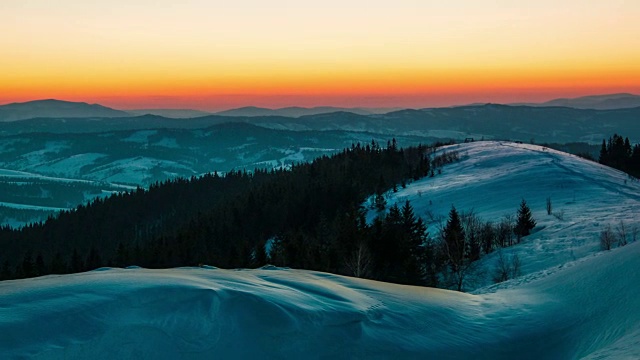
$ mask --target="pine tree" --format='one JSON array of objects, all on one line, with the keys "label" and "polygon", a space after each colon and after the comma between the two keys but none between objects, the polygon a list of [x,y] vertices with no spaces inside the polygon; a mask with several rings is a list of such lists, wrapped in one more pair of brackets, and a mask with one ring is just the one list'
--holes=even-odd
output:
[{"label": "pine tree", "polygon": [[268,261],[267,257],[266,246],[266,242],[261,242],[257,244],[256,244],[254,249],[253,252],[254,256],[253,257],[253,264],[251,264],[255,267],[258,267],[266,265]]},{"label": "pine tree", "polygon": [[77,250],[77,249],[74,248],[71,258],[70,267],[69,269],[71,273],[76,273],[84,271],[84,263],[80,255]]},{"label": "pine tree", "polygon": [[458,270],[464,258],[465,248],[465,236],[459,215],[455,207],[452,206],[446,226],[444,230],[444,239],[450,264],[454,272]]},{"label": "pine tree", "polygon": [[536,226],[536,222],[533,218],[532,214],[525,200],[523,199],[520,205],[518,212],[518,216],[516,226],[514,230],[519,239],[530,234],[530,230]]},{"label": "pine tree", "polygon": [[35,267],[31,252],[32,251],[28,251],[24,256],[22,263],[22,269],[21,267],[22,276],[26,278],[32,277],[36,275],[35,270],[36,272]]},{"label": "pine tree", "polygon": [[415,216],[413,208],[407,199],[401,210],[402,221],[405,231],[408,235],[412,252],[413,253],[419,253],[421,247],[422,248],[428,236],[427,229],[422,219]]},{"label": "pine tree", "polygon": [[605,140],[603,139],[600,152],[599,159],[599,163],[605,165],[609,163],[608,152],[607,144]]},{"label": "pine tree", "polygon": [[399,245],[405,249],[401,249],[401,253],[404,257],[405,276],[408,283],[415,284],[420,284],[424,282],[425,273],[424,268],[424,264],[426,256],[426,243],[428,235],[426,226],[422,220],[414,215],[414,211],[408,199],[401,209],[402,227],[404,234],[402,238],[405,243]]},{"label": "pine tree", "polygon": [[102,266],[102,261],[98,251],[97,251],[95,247],[92,246],[86,260],[85,265],[86,269],[89,270],[93,270],[98,268]]},{"label": "pine tree", "polygon": [[51,262],[49,268],[51,273],[54,274],[63,274],[67,272],[67,267],[65,262],[60,252],[56,252],[55,256],[51,259]]},{"label": "pine tree", "polygon": [[120,242],[119,241],[116,251],[116,256],[115,265],[119,267],[125,267],[129,265],[129,251],[127,247],[124,243]]},{"label": "pine tree", "polygon": [[271,241],[271,245],[268,253],[269,263],[278,266],[287,266],[287,261],[286,257],[284,244],[281,236],[275,236]]},{"label": "pine tree", "polygon": [[35,263],[35,270],[36,276],[41,276],[47,274],[47,270],[44,261],[43,257],[41,253],[38,253]]},{"label": "pine tree", "polygon": [[3,264],[2,268],[0,271],[0,280],[6,280],[11,279],[12,275],[12,274],[8,260],[5,260]]}]

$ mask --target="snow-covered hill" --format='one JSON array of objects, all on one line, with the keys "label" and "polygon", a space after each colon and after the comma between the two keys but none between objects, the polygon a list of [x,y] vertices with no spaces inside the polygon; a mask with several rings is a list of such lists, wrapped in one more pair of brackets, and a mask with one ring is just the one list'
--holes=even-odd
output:
[{"label": "snow-covered hill", "polygon": [[475,295],[443,290],[395,285],[308,271],[268,268],[253,270],[225,270],[209,268],[189,268],[165,270],[126,269],[103,269],[75,275],[51,276],[36,279],[0,282],[0,358],[65,359],[203,359],[207,358],[298,359],[344,359],[423,358],[446,359],[553,359],[603,358],[630,359],[640,357],[640,292],[637,269],[640,265],[640,244],[635,244],[589,257],[549,275],[523,284]]},{"label": "snow-covered hill", "polygon": [[[298,132],[274,130],[243,123],[217,125],[202,129],[154,129],[93,133],[89,135],[72,133],[58,134],[49,133],[27,134],[0,137],[0,169],[22,173],[26,172],[38,177],[38,184],[27,184],[32,187],[37,186],[45,196],[37,196],[22,190],[28,188],[14,186],[10,191],[3,187],[8,182],[14,183],[12,179],[5,181],[0,170],[0,202],[21,205],[73,208],[104,193],[86,189],[90,183],[108,190],[122,185],[147,187],[152,184],[180,177],[188,178],[215,171],[222,173],[234,170],[262,168],[287,168],[294,163],[307,162],[324,155],[330,155],[350,146],[356,142],[369,143],[374,139],[384,144],[392,137],[373,134],[341,132]],[[32,221],[44,220],[50,213],[28,213],[16,214],[14,209],[9,215],[0,206],[0,225],[10,224],[17,225]],[[49,180],[54,178],[75,179],[77,184],[84,183],[85,187],[70,186],[65,199],[57,195],[53,201],[48,194],[61,194]],[[403,146],[427,142],[427,138],[408,136],[396,137]],[[18,217],[20,221],[11,220]]]},{"label": "snow-covered hill", "polygon": [[[446,216],[452,204],[461,210],[473,210],[486,220],[497,220],[506,213],[514,214],[522,198],[527,200],[539,225],[522,243],[503,250],[521,256],[523,276],[492,286],[488,275],[471,294],[444,290],[395,285],[316,272],[268,267],[254,270],[223,270],[210,267],[157,270],[139,269],[105,269],[79,274],[0,282],[0,358],[66,359],[71,358],[201,359],[218,358],[317,359],[339,358],[530,359],[640,359],[640,274],[640,243],[636,242],[610,251],[599,252],[599,233],[606,224],[617,226],[621,221],[627,226],[629,239],[640,210],[640,185],[624,174],[583,159],[533,145],[493,142],[453,145],[445,151],[459,150],[463,160],[445,167],[442,174],[413,183],[389,196],[389,202],[411,200],[417,213],[429,221]],[[481,268],[492,269],[497,252],[480,259]],[[555,215],[546,215],[546,197],[551,197]],[[436,232],[437,222],[430,222],[430,231]]]},{"label": "snow-covered hill", "polygon": [[[600,251],[600,233],[609,224],[614,231],[624,223],[628,241],[640,236],[640,183],[624,173],[576,156],[535,145],[488,141],[449,146],[440,151],[458,151],[462,161],[445,166],[441,175],[417,181],[394,193],[388,193],[388,204],[402,203],[406,200],[410,201],[417,215],[421,216],[429,226],[431,235],[436,235],[441,224],[445,222],[452,205],[460,212],[472,211],[486,221],[498,222],[507,214],[515,218],[520,202],[525,198],[538,224],[531,235],[524,238],[522,243],[502,250],[506,255],[517,254],[522,263],[522,274],[529,274],[553,268]],[[472,287],[484,286],[491,283],[492,270],[499,254],[495,252],[482,259],[485,274]],[[551,198],[553,215],[548,215],[546,209],[546,198]],[[369,212],[370,219],[378,214],[373,211]]]}]

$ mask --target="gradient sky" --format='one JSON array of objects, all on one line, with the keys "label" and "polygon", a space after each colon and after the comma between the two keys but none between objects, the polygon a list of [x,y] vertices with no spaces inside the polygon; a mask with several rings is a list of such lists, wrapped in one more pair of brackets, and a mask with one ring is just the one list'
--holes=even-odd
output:
[{"label": "gradient sky", "polygon": [[559,97],[618,92],[640,93],[640,1],[604,0],[541,0],[533,1],[329,0],[320,1],[258,0],[121,0],[99,1],[71,0],[0,0],[0,103],[47,98],[93,102],[120,108],[192,108],[212,110],[251,105],[271,107],[327,105],[381,107],[421,107],[483,102],[539,101]]}]

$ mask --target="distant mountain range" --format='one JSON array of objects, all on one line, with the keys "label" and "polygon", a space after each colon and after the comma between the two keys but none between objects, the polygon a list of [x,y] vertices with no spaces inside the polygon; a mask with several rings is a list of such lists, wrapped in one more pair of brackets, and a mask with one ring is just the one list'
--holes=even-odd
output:
[{"label": "distant mountain range", "polygon": [[289,107],[277,109],[272,109],[257,107],[245,107],[218,112],[215,115],[228,116],[274,116],[297,117],[331,113],[338,112],[348,112],[360,115],[365,115],[382,114],[394,111],[400,110],[403,108],[352,108],[326,107],[314,107],[310,108],[298,107]]},{"label": "distant mountain range", "polygon": [[180,119],[200,117],[205,116],[211,115],[214,113],[197,110],[187,109],[138,109],[134,110],[126,110],[129,114],[134,115],[152,115],[161,116],[169,118]]},{"label": "distant mountain range", "polygon": [[573,98],[561,98],[541,103],[525,103],[511,104],[514,105],[539,106],[547,107],[554,106],[568,107],[580,109],[590,109],[603,110],[618,109],[640,107],[640,96],[627,93],[620,93],[618,94],[598,95]]},{"label": "distant mountain range", "polygon": [[97,104],[90,104],[82,102],[70,102],[51,99],[46,100],[39,100],[21,103],[13,103],[0,106],[0,121],[15,121],[40,117],[55,118],[62,117],[71,118],[108,117],[122,117],[131,116],[127,112],[110,108]]},{"label": "distant mountain range", "polygon": [[[299,118],[336,113],[347,113],[365,116],[383,116],[405,110],[410,111],[414,110],[399,108],[346,108],[325,106],[308,108],[302,107],[289,107],[277,109],[273,109],[258,107],[245,107],[218,112],[211,112],[189,109],[149,109],[119,110],[96,104],[49,99],[18,103],[0,105],[0,122],[6,122],[38,118],[119,118],[143,115],[151,115],[174,119],[196,118],[214,115],[222,117],[276,117]],[[573,98],[562,98],[540,103],[519,103],[507,104],[511,106],[546,107],[565,107],[577,109],[610,110],[640,107],[640,95],[622,93],[618,94],[598,95]],[[439,109],[445,109],[466,108],[485,105],[486,104],[471,104],[473,105],[422,109],[422,111],[429,111]]]},{"label": "distant mountain range", "polygon": [[19,121],[0,122],[0,136],[34,133],[98,133],[112,131],[155,129],[199,129],[226,123],[246,123],[264,128],[292,131],[334,131],[365,132],[387,136],[418,136],[432,138],[463,140],[468,137],[490,139],[506,139],[526,141],[565,143],[578,141],[597,143],[617,132],[622,132],[634,142],[640,141],[640,108],[605,110],[578,109],[563,107],[541,107],[496,105],[489,105],[397,111],[386,114],[360,115],[348,112],[337,112],[299,117],[267,116],[239,117],[212,115],[188,119],[175,119],[151,115],[108,118],[38,118]]},{"label": "distant mountain range", "polygon": [[245,107],[217,112],[211,112],[189,109],[147,109],[119,110],[96,104],[89,104],[82,102],[75,102],[50,99],[0,105],[0,121],[15,121],[36,118],[106,118],[127,117],[141,115],[153,115],[176,119],[193,118],[214,115],[233,117],[273,116],[298,117],[338,112],[348,112],[360,115],[384,114],[389,112],[401,110],[403,108],[351,108],[329,107],[314,107],[310,108],[298,107],[291,107],[275,109],[256,107]]}]

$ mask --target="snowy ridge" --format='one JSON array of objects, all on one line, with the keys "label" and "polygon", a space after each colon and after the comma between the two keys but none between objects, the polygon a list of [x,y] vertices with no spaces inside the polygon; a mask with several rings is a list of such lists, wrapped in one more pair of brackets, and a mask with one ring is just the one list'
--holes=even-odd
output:
[{"label": "snowy ridge", "polygon": [[[632,229],[636,229],[640,238],[640,183],[623,172],[565,153],[535,145],[488,141],[448,146],[440,151],[458,151],[462,161],[444,167],[442,174],[415,182],[397,192],[388,194],[388,204],[410,201],[417,215],[421,216],[429,226],[430,234],[435,237],[442,222],[445,222],[452,204],[461,212],[472,210],[485,221],[499,222],[506,214],[514,216],[521,200],[525,198],[538,224],[531,235],[524,238],[522,243],[502,250],[506,255],[517,254],[522,261],[522,275],[538,273],[558,267],[600,251],[599,236],[605,226],[611,225],[613,229],[624,223],[628,233],[628,240],[632,241]],[[476,288],[492,284],[491,273],[499,253],[493,252],[480,260],[487,272],[485,276],[477,280]],[[554,215],[546,215],[546,200],[551,198]],[[378,214],[374,211],[370,211],[369,220]]]},{"label": "snowy ridge", "polygon": [[640,354],[637,337],[640,332],[640,294],[636,269],[640,266],[640,244],[635,243],[588,259],[526,284],[479,295],[473,295],[443,290],[396,285],[309,271],[272,268],[249,270],[231,270],[192,268],[161,270],[133,269],[105,269],[79,274],[0,282],[0,354],[2,358],[25,357],[40,359],[83,358],[103,359],[122,358],[178,359],[183,358],[414,358],[461,359],[618,358],[637,358]]}]

